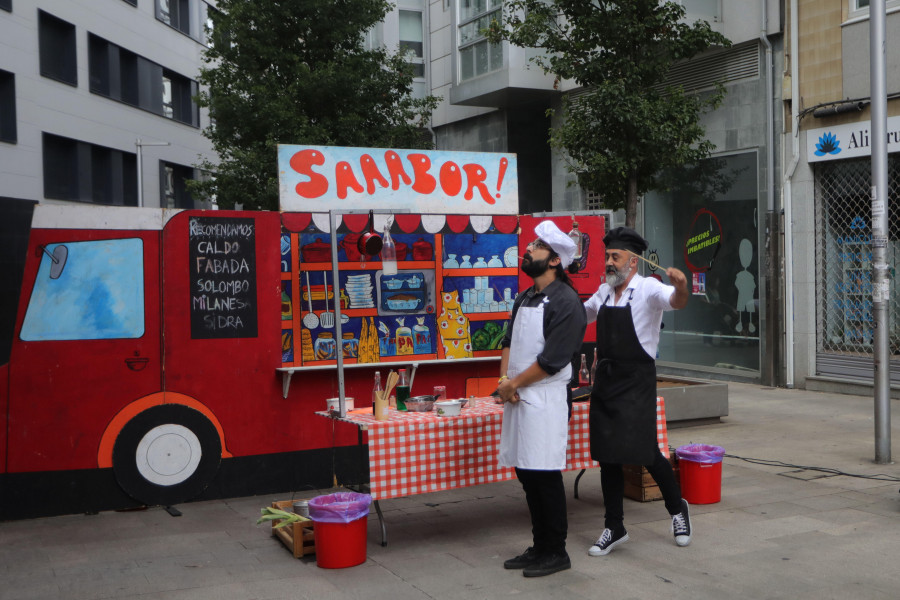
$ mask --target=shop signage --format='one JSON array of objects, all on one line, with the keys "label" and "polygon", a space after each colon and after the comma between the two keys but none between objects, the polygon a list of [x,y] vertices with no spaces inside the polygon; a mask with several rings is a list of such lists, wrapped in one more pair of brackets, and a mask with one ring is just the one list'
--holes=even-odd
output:
[{"label": "shop signage", "polygon": [[331,209],[405,209],[413,213],[488,215],[518,214],[518,188],[516,154],[314,146],[278,145],[278,157],[280,206],[282,211],[307,212],[326,212]]},{"label": "shop signage", "polygon": [[[807,131],[807,159],[810,163],[814,162],[870,156],[871,152],[871,121],[861,121],[861,122],[811,130]],[[887,149],[888,153],[900,151],[900,117],[889,117],[887,121]]]}]

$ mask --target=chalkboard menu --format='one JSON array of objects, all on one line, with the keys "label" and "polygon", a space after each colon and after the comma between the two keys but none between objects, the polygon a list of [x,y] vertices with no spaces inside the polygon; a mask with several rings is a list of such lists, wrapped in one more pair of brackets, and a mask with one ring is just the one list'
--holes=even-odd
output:
[{"label": "chalkboard menu", "polygon": [[257,336],[255,226],[254,219],[205,217],[192,217],[189,223],[189,250],[191,333],[193,339],[250,338]]}]

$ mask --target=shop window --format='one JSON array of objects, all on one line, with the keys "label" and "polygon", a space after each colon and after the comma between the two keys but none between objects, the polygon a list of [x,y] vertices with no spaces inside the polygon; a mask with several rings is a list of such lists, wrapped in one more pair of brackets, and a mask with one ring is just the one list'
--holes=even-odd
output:
[{"label": "shop window", "polygon": [[[685,273],[692,296],[685,309],[665,313],[660,338],[658,361],[683,365],[758,374],[760,366],[760,334],[764,329],[759,272],[760,245],[757,153],[750,152],[712,158],[669,175],[669,191],[648,193],[645,197],[644,218],[644,234],[650,245],[647,254],[659,265],[677,267]],[[642,266],[644,276],[656,276],[668,284],[665,274]]]},{"label": "shop window", "polygon": [[158,20],[201,43],[206,43],[206,38],[204,34],[204,28],[207,23],[208,10],[212,10],[203,0],[156,0],[156,16]]},{"label": "shop window", "polygon": [[15,78],[14,74],[9,72],[0,70],[0,141],[11,143],[16,143],[17,139],[16,105],[15,88]]},{"label": "shop window", "polygon": [[[873,351],[874,327],[872,271],[873,267],[871,213],[871,161],[865,159],[839,160],[815,164],[816,245],[816,295],[817,351],[821,353],[852,356],[870,356]],[[893,266],[900,252],[900,217],[892,202],[889,206],[889,231],[886,262]],[[894,198],[900,189],[900,161],[891,155],[888,160],[888,197]],[[889,351],[892,356],[900,355],[900,324],[892,317],[889,324]],[[900,310],[900,289],[891,284],[888,312],[895,315]]]},{"label": "shop window", "polygon": [[411,66],[413,75],[413,97],[422,98],[426,95],[426,89],[424,55],[423,13],[421,11],[399,10],[400,28],[400,51],[407,63]]},{"label": "shop window", "polygon": [[109,64],[110,44],[104,40],[92,34],[88,34],[89,85],[90,92],[110,96],[110,66]]},{"label": "shop window", "polygon": [[197,94],[198,90],[196,82],[170,71],[164,69],[162,79],[162,96],[161,100],[163,115],[172,119],[195,126],[199,126],[199,111],[192,97]]},{"label": "shop window", "polygon": [[168,25],[186,34],[189,34],[190,28],[189,10],[190,8],[188,0],[157,0],[157,18]]},{"label": "shop window", "polygon": [[[120,48],[118,53],[119,63],[118,71],[120,87],[118,91],[118,97],[114,94],[110,96],[117,99],[134,106],[140,106],[138,55]],[[110,75],[112,77],[117,72],[113,70]],[[150,109],[152,107],[148,106],[144,108]]]},{"label": "shop window", "polygon": [[459,80],[464,81],[501,69],[503,65],[503,48],[501,44],[489,44],[481,32],[489,26],[492,20],[501,21],[502,0],[461,0],[459,3],[458,36]]},{"label": "shop window", "polygon": [[199,128],[199,110],[193,100],[198,90],[197,83],[97,36],[89,34],[89,67],[91,92],[141,108]]},{"label": "shop window", "polygon": [[40,72],[42,76],[54,79],[77,87],[76,40],[76,31],[74,25],[51,15],[43,11],[39,11],[39,52]]},{"label": "shop window", "polygon": [[[849,12],[848,17],[852,19],[868,15],[870,4],[870,0],[848,0],[849,6]],[[900,5],[900,1],[896,0],[886,0],[885,4],[888,10],[891,10]]]},{"label": "shop window", "polygon": [[702,19],[710,23],[720,22],[721,18],[720,5],[720,0],[677,0],[677,3],[684,7],[686,13],[685,18],[687,22],[692,23],[698,19]]},{"label": "shop window", "polygon": [[194,201],[188,189],[185,182],[194,178],[194,168],[186,166],[160,161],[160,206],[167,208],[194,208]]},{"label": "shop window", "polygon": [[46,198],[110,205],[137,206],[136,159],[134,154],[55,135],[44,133],[42,137],[42,149],[44,194]]}]

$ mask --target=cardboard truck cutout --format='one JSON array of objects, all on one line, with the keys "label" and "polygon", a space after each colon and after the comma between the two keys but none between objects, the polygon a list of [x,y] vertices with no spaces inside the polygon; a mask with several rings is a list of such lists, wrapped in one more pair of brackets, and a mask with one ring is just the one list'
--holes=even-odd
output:
[{"label": "cardboard truck cutout", "polygon": [[[8,247],[2,273],[9,292],[0,318],[4,332],[0,376],[0,519],[22,518],[316,488],[367,481],[365,451],[356,429],[316,416],[338,392],[337,353],[341,352],[346,397],[354,397],[356,408],[370,406],[374,372],[400,368],[415,370],[414,393],[425,393],[441,383],[452,398],[465,395],[468,382],[498,376],[500,346],[514,297],[530,280],[519,273],[518,262],[540,219],[512,214],[481,214],[400,212],[380,215],[373,226],[367,214],[342,216],[331,234],[327,212],[184,211],[86,206],[40,205],[3,199],[0,203]],[[583,271],[573,278],[585,298],[597,288],[602,272],[603,217],[577,217],[584,239]],[[381,233],[389,216],[398,265],[386,275],[380,257],[361,254],[356,240],[372,227]],[[333,236],[338,256],[338,281],[334,281],[330,255]],[[334,338],[336,305],[340,306],[342,338]],[[568,232],[572,216],[553,217]],[[448,198],[438,182],[432,192]],[[456,155],[460,165],[475,164]]]}]

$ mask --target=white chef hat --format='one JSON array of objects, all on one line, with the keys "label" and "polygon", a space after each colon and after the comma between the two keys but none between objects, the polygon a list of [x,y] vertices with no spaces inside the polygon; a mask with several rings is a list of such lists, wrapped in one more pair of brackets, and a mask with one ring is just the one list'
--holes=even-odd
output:
[{"label": "white chef hat", "polygon": [[573,240],[560,230],[556,224],[551,221],[547,220],[538,224],[535,228],[535,232],[539,238],[551,247],[561,259],[561,265],[564,270],[572,263],[576,250],[576,246]]}]

